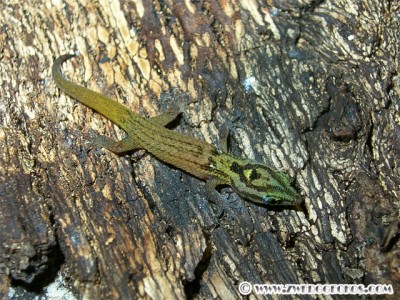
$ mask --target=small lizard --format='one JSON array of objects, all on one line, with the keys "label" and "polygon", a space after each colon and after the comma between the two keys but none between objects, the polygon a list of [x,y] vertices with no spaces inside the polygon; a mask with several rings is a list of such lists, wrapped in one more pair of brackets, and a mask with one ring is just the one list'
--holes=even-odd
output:
[{"label": "small lizard", "polygon": [[302,202],[300,195],[291,185],[288,175],[252,160],[239,158],[218,149],[214,146],[206,142],[168,129],[164,127],[174,119],[178,113],[169,112],[147,119],[129,110],[123,105],[103,95],[76,84],[66,79],[61,72],[61,64],[76,55],[67,54],[56,58],[52,68],[52,75],[58,87],[65,93],[98,112],[120,127],[127,133],[127,137],[119,141],[114,141],[109,138],[105,138],[102,143],[103,147],[117,154],[138,149],[144,149],[160,160],[187,172],[201,179],[206,181],[206,190],[214,191],[220,185],[230,185],[236,193],[242,197],[257,203],[272,205],[295,205]]}]

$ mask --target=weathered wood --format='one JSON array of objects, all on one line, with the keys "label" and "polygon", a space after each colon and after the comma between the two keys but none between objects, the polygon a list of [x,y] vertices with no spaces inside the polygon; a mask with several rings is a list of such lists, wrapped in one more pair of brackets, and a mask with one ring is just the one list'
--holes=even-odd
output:
[{"label": "weathered wood", "polygon": [[[16,287],[26,296],[47,287],[57,275],[65,279],[78,298],[239,298],[238,285],[242,280],[257,283],[391,283],[396,292],[400,292],[400,268],[398,234],[400,179],[400,158],[399,3],[391,1],[245,1],[161,1],[108,2],[38,1],[34,3],[0,3],[0,228],[0,294],[6,298]],[[125,134],[102,117],[59,91],[51,80],[50,69],[55,56],[77,50],[79,57],[63,65],[63,71],[71,80],[108,95],[143,115],[154,116],[174,106],[184,111],[175,129],[218,145],[218,130],[226,122],[236,120],[231,135],[232,153],[254,158],[291,174],[306,200],[299,208],[272,209],[246,202],[224,188],[228,203],[221,218],[217,217],[204,192],[204,183],[155,159],[141,151],[120,157],[91,145],[94,132],[120,138]]]}]

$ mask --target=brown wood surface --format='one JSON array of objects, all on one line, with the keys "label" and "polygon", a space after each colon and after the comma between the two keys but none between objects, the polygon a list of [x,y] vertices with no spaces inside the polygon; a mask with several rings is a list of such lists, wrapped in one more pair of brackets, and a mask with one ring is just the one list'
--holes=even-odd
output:
[{"label": "brown wood surface", "polygon": [[[400,203],[400,78],[400,5],[398,1],[309,1],[171,1],[0,1],[0,293],[3,298],[28,297],[46,293],[47,287],[61,278],[76,298],[100,299],[241,298],[237,287],[242,280],[257,283],[332,283],[393,284],[394,292],[400,293],[400,249],[398,239],[398,226]],[[91,139],[96,132],[120,139],[125,134],[106,119],[59,91],[49,75],[52,62],[58,55],[77,51],[78,57],[63,65],[63,72],[74,81],[105,94],[145,116],[154,116],[174,106],[184,112],[172,128],[218,145],[218,132],[225,122],[234,122],[230,142],[233,154],[253,158],[290,173],[304,198],[302,207],[278,209],[259,206],[241,199],[227,188],[221,191],[227,199],[227,206],[220,218],[214,214],[215,207],[207,201],[203,182],[158,161],[143,151],[121,156],[93,147]]]}]

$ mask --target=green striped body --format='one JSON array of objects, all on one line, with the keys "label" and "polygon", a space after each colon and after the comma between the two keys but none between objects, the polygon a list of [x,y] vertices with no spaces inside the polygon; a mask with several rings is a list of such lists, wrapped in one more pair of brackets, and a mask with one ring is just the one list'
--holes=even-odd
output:
[{"label": "green striped body", "polygon": [[119,153],[139,149],[144,149],[162,161],[172,165],[189,173],[203,180],[215,182],[213,186],[222,185],[229,185],[242,197],[257,203],[289,205],[294,205],[301,202],[299,195],[291,185],[288,176],[267,166],[254,161],[235,157],[219,150],[211,144],[163,127],[177,115],[175,114],[166,114],[153,118],[147,119],[129,110],[124,106],[105,96],[66,80],[60,70],[61,64],[74,55],[63,55],[55,60],[52,70],[52,75],[58,87],[70,96],[98,112],[120,127],[127,133],[127,137],[121,141],[113,142],[108,141],[104,146],[115,153]]}]

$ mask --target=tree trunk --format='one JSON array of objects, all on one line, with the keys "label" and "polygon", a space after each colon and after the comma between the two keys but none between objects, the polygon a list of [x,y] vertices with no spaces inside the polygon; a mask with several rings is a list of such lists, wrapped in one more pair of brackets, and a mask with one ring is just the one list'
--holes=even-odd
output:
[{"label": "tree trunk", "polygon": [[[400,291],[400,246],[398,240],[400,181],[400,70],[399,1],[212,1],[99,1],[94,4],[84,1],[39,1],[0,2],[0,146],[0,240],[0,292],[4,298],[50,293],[50,287],[64,287],[65,296],[90,299],[181,298],[242,298],[238,289],[240,282],[279,284],[295,283],[374,284],[392,284],[395,293]],[[253,158],[290,174],[304,199],[302,206],[279,208],[260,206],[244,200],[227,188],[220,190],[228,202],[221,217],[214,212],[219,209],[207,200],[203,182],[140,151],[121,156],[92,146],[91,137],[98,133],[121,139],[125,133],[109,121],[57,89],[49,71],[57,55],[78,51],[78,57],[63,65],[63,73],[73,81],[104,94],[147,117],[155,116],[172,107],[184,112],[171,129],[220,145],[219,132],[225,123],[233,122],[230,137],[231,152],[237,156]]]}]

